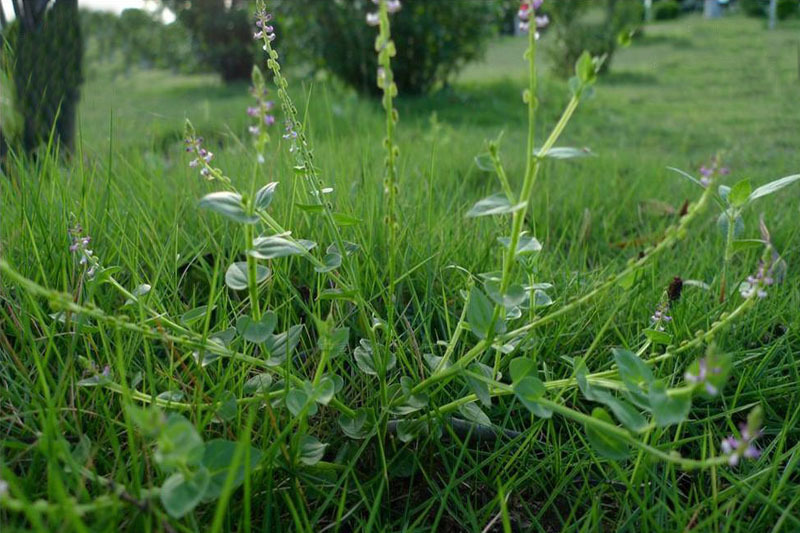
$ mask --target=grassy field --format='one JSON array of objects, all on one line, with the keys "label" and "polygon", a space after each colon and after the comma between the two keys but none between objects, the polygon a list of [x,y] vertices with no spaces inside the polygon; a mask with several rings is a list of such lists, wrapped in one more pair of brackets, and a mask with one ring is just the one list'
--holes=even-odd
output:
[{"label": "grassy field", "polygon": [[[731,260],[728,300],[718,301],[725,240],[717,229],[715,204],[693,222],[685,239],[645,264],[630,287],[611,286],[583,305],[571,305],[661,240],[685,204],[703,191],[666,168],[679,167],[693,175],[716,154],[731,168],[726,185],[748,177],[754,186],[800,171],[799,63],[800,23],[790,21],[771,33],[753,19],[686,19],[647,27],[643,36],[615,57],[611,73],[597,84],[595,97],[582,103],[558,145],[589,147],[597,157],[543,163],[524,227],[543,244],[530,281],[552,283],[553,306],[524,311],[514,328],[571,307],[536,329],[514,353],[535,362],[551,399],[584,414],[597,407],[576,388],[574,360],[581,356],[592,373],[615,369],[612,347],[631,349],[645,360],[674,353],[651,367],[672,388],[712,339],[733,361],[732,374],[720,396],[695,401],[685,423],[648,429],[639,440],[657,449],[703,460],[719,454],[720,444],[757,404],[765,410],[760,458],[688,471],[637,449],[626,461],[608,461],[591,448],[581,420],[533,417],[513,394],[500,394],[483,410],[495,426],[520,433],[481,440],[466,437],[454,424],[407,442],[390,429],[387,397],[403,375],[416,383],[432,374],[425,355],[444,356],[464,308],[462,293],[478,274],[500,270],[503,256],[495,238],[509,234],[508,217],[464,218],[473,203],[501,189],[494,176],[476,167],[475,156],[487,152],[486,141],[503,135],[500,153],[515,191],[525,171],[524,38],[494,42],[485,61],[468,66],[451,86],[427,98],[399,100],[399,230],[393,247],[383,220],[383,115],[379,106],[324,80],[290,80],[333,211],[343,214],[342,237],[360,246],[342,270],[361,296],[355,299],[329,299],[334,280],[300,257],[274,259],[259,304],[277,314],[276,332],[304,324],[296,354],[269,371],[278,374],[268,392],[253,394],[246,381],[264,370],[253,345],[232,341],[240,354],[198,366],[195,352],[206,356],[207,339],[251,312],[247,297],[225,288],[225,268],[242,254],[242,227],[197,206],[198,199],[220,187],[200,179],[183,150],[183,121],[189,117],[236,188],[249,192],[272,180],[279,183],[269,214],[297,238],[315,240],[323,251],[335,238],[309,203],[278,125],[264,165],[255,164],[247,133],[247,87],[223,86],[210,77],[145,72],[109,80],[100,72],[86,83],[80,115],[81,146],[67,163],[51,157],[11,162],[0,184],[0,256],[28,281],[6,271],[0,283],[0,476],[8,485],[8,497],[0,496],[0,530],[10,531],[787,531],[800,531],[800,276],[800,183],[757,201],[744,213],[744,239],[758,239],[760,213],[788,269],[785,279],[747,311],[734,287],[757,269],[760,249],[744,250]],[[154,442],[129,406],[169,403],[208,441],[219,437],[244,444],[233,454],[240,465],[261,452],[238,489],[223,475],[221,497],[176,520],[167,516],[156,492],[167,476],[154,457]],[[353,408],[368,407],[378,420],[378,435],[359,441],[344,436],[332,404],[297,418],[280,401],[294,378],[314,380],[322,355],[315,317],[328,318],[350,332],[342,353],[327,363],[344,384],[336,400]],[[353,358],[359,339],[383,335],[386,316],[394,316],[392,337],[379,349],[396,354],[397,367],[381,378],[359,372]],[[88,283],[70,248],[68,229],[78,221],[92,238],[91,247],[119,286]],[[650,344],[643,332],[673,277],[695,280],[671,306],[670,347]],[[541,75],[538,140],[552,127],[569,98],[566,82]],[[456,379],[425,391],[431,421],[446,416],[449,404],[473,392],[467,380]],[[321,462],[308,460],[300,435],[311,435],[326,445]],[[467,331],[451,346],[454,361],[467,355],[478,339]],[[122,292],[146,283],[153,287],[142,304],[128,305]],[[81,386],[107,366],[110,382],[103,386]],[[387,297],[390,262],[399,278],[393,302]],[[82,314],[55,315],[71,301],[90,308]],[[207,305],[195,321],[184,314]]]}]

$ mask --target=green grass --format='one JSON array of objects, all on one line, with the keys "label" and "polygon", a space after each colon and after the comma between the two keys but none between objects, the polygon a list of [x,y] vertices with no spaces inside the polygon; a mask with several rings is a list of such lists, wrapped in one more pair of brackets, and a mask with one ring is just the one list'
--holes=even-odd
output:
[{"label": "green grass", "polygon": [[[127,78],[93,78],[84,87],[78,152],[66,163],[52,157],[11,161],[0,183],[0,257],[36,283],[127,320],[61,324],[48,316],[56,293],[33,293],[5,275],[0,282],[0,479],[8,481],[15,508],[0,496],[1,531],[162,531],[168,522],[175,531],[482,531],[500,531],[506,523],[512,531],[796,531],[800,529],[800,370],[799,185],[762,200],[745,213],[745,238],[757,238],[760,212],[789,268],[786,280],[713,339],[735,361],[722,397],[694,402],[688,422],[648,432],[648,444],[690,458],[709,458],[756,403],[765,410],[761,458],[737,465],[687,471],[641,454],[619,463],[603,459],[588,445],[583,425],[561,417],[533,418],[513,396],[499,396],[486,412],[495,425],[522,432],[520,437],[469,443],[451,431],[403,443],[393,433],[358,442],[342,435],[335,410],[324,406],[308,422],[308,432],[327,444],[324,461],[310,468],[286,463],[281,446],[274,461],[263,461],[225,501],[203,504],[181,520],[168,519],[158,499],[147,494],[167,477],[153,461],[153,442],[136,428],[124,406],[165,391],[182,391],[186,415],[205,438],[233,439],[263,450],[292,441],[278,435],[294,420],[284,407],[246,398],[242,385],[260,370],[247,362],[223,358],[201,369],[183,338],[167,339],[165,323],[202,304],[217,307],[191,329],[204,336],[228,327],[249,311],[246,299],[227,290],[221,277],[241,250],[240,227],[196,206],[197,199],[218,188],[187,168],[181,140],[184,118],[190,118],[236,186],[247,192],[271,180],[280,183],[270,212],[296,236],[328,245],[332,238],[319,215],[300,210],[306,196],[277,127],[266,163],[255,170],[246,134],[246,86],[224,87],[209,77],[142,72]],[[585,294],[661,238],[686,200],[696,199],[699,190],[665,168],[672,165],[692,172],[718,152],[732,169],[728,185],[746,176],[756,185],[800,171],[796,21],[769,33],[755,20],[686,18],[648,27],[643,37],[614,58],[611,74],[596,86],[596,97],[581,106],[559,145],[591,147],[598,157],[545,164],[534,193],[527,228],[544,244],[535,280],[553,282],[554,310]],[[383,219],[383,118],[379,106],[328,82],[292,81],[323,181],[332,188],[334,210],[358,218],[342,235],[360,246],[352,272],[367,305],[385,318],[388,256],[392,254],[403,277],[397,288],[397,367],[390,376],[429,376],[422,354],[442,355],[461,313],[467,276],[500,269],[501,257],[495,238],[508,233],[507,219],[464,219],[470,205],[499,189],[495,177],[476,168],[474,159],[501,131],[503,161],[515,188],[523,175],[526,119],[520,96],[525,86],[522,39],[495,42],[484,62],[468,66],[453,86],[427,98],[399,100],[400,243],[389,249]],[[695,336],[742,302],[737,292],[724,304],[717,297],[724,242],[716,228],[716,213],[708,210],[693,225],[686,239],[648,263],[631,289],[616,287],[540,328],[519,354],[535,360],[545,381],[572,377],[571,359],[583,355],[592,373],[613,368],[612,346],[640,350],[649,318],[673,276],[708,282],[713,290],[686,287],[668,328],[676,345]],[[352,351],[368,333],[352,303],[317,298],[329,282],[301,258],[273,260],[273,275],[262,291],[262,307],[276,311],[279,332],[295,324],[306,324],[297,355],[284,365],[292,375],[311,380],[320,358],[313,316],[331,316],[350,329],[348,348],[330,364],[345,383],[339,400],[353,407],[382,405],[380,380],[356,371]],[[85,286],[67,246],[71,212],[83,224],[103,265],[121,267],[114,277],[129,290],[144,282],[153,286],[147,305],[163,314],[159,335],[148,337],[127,328],[148,318],[110,285]],[[568,98],[566,83],[543,76],[539,139],[552,126]],[[688,364],[703,353],[701,346],[653,367],[670,386],[679,385]],[[93,375],[84,362],[109,368],[120,389],[78,387],[79,380]],[[442,406],[471,392],[462,379],[430,392],[429,407]],[[735,256],[731,279],[742,280],[756,269],[758,250]],[[572,387],[559,392],[563,404],[588,414],[596,406]],[[208,405],[244,397],[222,421]],[[78,471],[69,451],[89,443],[88,452],[72,456],[102,480]],[[466,332],[454,353],[462,357],[477,340]],[[643,358],[661,351],[646,347]]]}]

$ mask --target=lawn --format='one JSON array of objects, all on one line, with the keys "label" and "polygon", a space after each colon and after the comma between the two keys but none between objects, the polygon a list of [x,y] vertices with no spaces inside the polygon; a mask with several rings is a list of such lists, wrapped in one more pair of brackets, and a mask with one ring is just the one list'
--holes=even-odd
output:
[{"label": "lawn", "polygon": [[[502,135],[500,153],[513,190],[523,184],[527,132],[525,38],[503,38],[493,43],[484,60],[467,66],[451,85],[426,98],[399,98],[397,230],[388,230],[383,181],[385,118],[378,102],[362,98],[329,79],[289,79],[297,107],[342,238],[359,246],[334,273],[320,273],[300,255],[273,259],[259,298],[259,309],[275,312],[275,333],[302,325],[294,353],[273,363],[256,344],[226,337],[238,321],[254,313],[247,293],[226,288],[225,273],[231,261],[243,261],[248,229],[199,206],[198,199],[222,187],[199,177],[183,147],[184,120],[190,119],[234,187],[251,194],[267,182],[278,182],[268,215],[295,237],[319,242],[315,253],[338,241],[320,206],[311,206],[308,182],[296,176],[297,152],[289,153],[278,118],[264,164],[256,163],[247,131],[247,86],[223,86],[212,77],[145,71],[112,78],[99,67],[83,88],[78,145],[72,157],[12,160],[0,182],[0,257],[6,264],[0,282],[0,473],[11,497],[0,496],[2,533],[14,531],[795,531],[800,530],[800,282],[800,182],[756,201],[744,211],[742,239],[760,239],[760,214],[788,270],[763,299],[743,300],[737,284],[756,271],[763,249],[743,246],[727,267],[727,299],[719,301],[726,240],[718,228],[716,203],[692,217],[686,232],[667,231],[704,191],[667,167],[681,168],[693,176],[716,155],[732,170],[721,181],[729,186],[746,177],[754,187],[800,171],[800,23],[791,20],[770,33],[757,20],[734,17],[713,21],[690,17],[653,25],[614,57],[611,73],[598,81],[594,97],[583,101],[557,145],[590,148],[593,157],[543,161],[523,227],[543,244],[524,282],[553,284],[542,304],[524,310],[508,329],[541,324],[509,353],[486,351],[478,360],[505,373],[480,380],[470,373],[437,383],[437,356],[460,361],[482,340],[460,321],[470,287],[504,264],[497,238],[509,233],[511,217],[464,218],[473,203],[502,189],[493,173],[483,170],[488,141]],[[719,395],[696,398],[685,422],[647,425],[627,459],[606,459],[580,417],[604,402],[576,386],[579,360],[600,377],[591,383],[623,396],[613,349],[636,352],[667,387],[682,387],[686,370],[710,346],[729,357],[733,368]],[[235,465],[213,479],[220,493],[179,519],[169,517],[157,492],[168,476],[168,459],[202,440],[237,442],[223,455]],[[758,404],[764,412],[758,457],[733,466],[713,462],[723,442]],[[533,416],[512,388],[512,357],[528,359],[547,388],[547,401],[570,408],[551,417]],[[567,84],[541,71],[537,146],[543,141],[570,98]],[[92,251],[112,277],[108,283],[90,283],[70,250],[69,228],[79,223],[90,236]],[[184,416],[193,426],[178,443],[149,435],[148,405]],[[676,275],[685,281],[663,334],[645,332]],[[339,404],[376,418],[375,435],[354,440],[356,421],[341,418]],[[333,400],[306,403],[301,382],[325,377],[336,392]],[[436,385],[411,398],[424,406],[403,412],[390,397],[426,379]],[[372,339],[376,360],[396,358],[394,369],[365,373],[363,339]],[[489,405],[460,401],[483,387],[494,392]],[[152,288],[136,302],[129,293],[144,283]],[[633,276],[618,276],[644,255]]]}]

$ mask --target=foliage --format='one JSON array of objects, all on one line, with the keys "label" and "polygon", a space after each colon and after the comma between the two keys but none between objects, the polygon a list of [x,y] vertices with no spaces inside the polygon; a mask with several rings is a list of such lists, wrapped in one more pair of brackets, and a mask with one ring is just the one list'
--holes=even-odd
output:
[{"label": "foliage", "polygon": [[[426,0],[407,0],[393,22],[393,35],[397,48],[397,55],[394,60],[395,81],[400,92],[406,94],[423,94],[447,82],[465,63],[481,56],[489,39],[495,32],[495,25],[500,13],[497,2],[430,2]],[[296,26],[289,32],[278,25],[280,39],[289,33],[304,32],[314,56],[322,59],[323,65],[346,83],[363,93],[377,94],[375,78],[378,65],[374,52],[374,34],[363,22],[373,3],[363,0],[346,0],[334,2],[320,2],[316,0],[285,0],[277,5],[278,19],[285,15],[296,21],[302,20],[302,26]]]},{"label": "foliage", "polygon": [[653,4],[653,20],[668,20],[677,18],[681,13],[681,6],[677,0],[663,0]]},{"label": "foliage", "polygon": [[192,36],[198,61],[219,73],[225,82],[249,79],[252,68],[255,48],[252,42],[252,34],[248,4],[248,0],[234,0],[230,2],[219,0],[193,0],[189,2],[181,0],[163,0],[163,4],[170,8],[176,14],[178,19],[188,30]]},{"label": "foliage", "polygon": [[609,70],[618,45],[618,39],[621,34],[628,34],[636,30],[642,22],[644,14],[642,3],[638,0],[604,0],[597,2],[590,0],[565,0],[546,4],[545,12],[551,17],[550,46],[547,50],[552,60],[552,70],[558,75],[565,78],[570,75],[572,66],[584,50],[588,50],[593,56],[605,58],[599,72],[603,73]]},{"label": "foliage", "polygon": [[[15,163],[10,180],[0,180],[4,250],[0,266],[0,387],[3,403],[0,502],[4,530],[322,530],[332,524],[346,531],[490,530],[503,519],[505,530],[763,530],[782,523],[795,530],[800,497],[790,483],[798,457],[797,274],[765,300],[735,296],[720,304],[699,284],[663,291],[673,319],[657,332],[648,317],[665,284],[677,274],[718,286],[721,243],[707,210],[718,191],[664,178],[667,155],[684,142],[691,153],[676,156],[686,165],[715,148],[724,134],[747,140],[733,154],[759,182],[792,164],[792,130],[752,128],[771,123],[795,101],[791,83],[775,85],[775,100],[747,108],[745,91],[732,93],[734,124],[699,113],[718,85],[731,85],[754,72],[702,69],[706,48],[723,64],[740,64],[742,50],[715,46],[731,35],[746,39],[754,25],[724,19],[715,35],[667,24],[658,30],[692,37],[688,52],[667,39],[651,45],[686,60],[626,54],[619,60],[672,81],[681,71],[682,96],[693,95],[688,109],[662,104],[675,85],[643,79],[598,84],[598,98],[582,106],[598,64],[584,55],[569,85],[530,74],[520,49],[512,49],[513,66],[486,84],[460,83],[456,95],[396,101],[387,72],[383,109],[322,82],[307,93],[285,79],[273,54],[265,72],[292,130],[263,150],[234,136],[244,132],[246,93],[205,78],[139,73],[126,82],[118,106],[165,111],[163,121],[178,128],[185,108],[216,153],[214,167],[172,141],[162,153],[138,117],[122,116],[129,140],[106,155],[104,138],[87,146],[87,159],[70,165]],[[794,196],[774,194],[766,204],[779,229],[772,238],[796,259],[797,224],[780,214],[796,208]],[[743,279],[759,256],[756,248],[737,256],[729,274]],[[512,191],[494,214],[468,209],[482,197]],[[485,136],[502,129],[506,135],[471,162]],[[187,268],[199,274],[200,290],[186,294]],[[755,59],[773,52],[753,38],[750,52]],[[538,129],[518,117],[535,107]],[[748,189],[739,185],[730,200],[740,206]],[[773,63],[753,61],[755,72],[772,72]],[[645,206],[651,198],[666,204],[657,215]],[[623,248],[611,243],[623,238],[647,241]],[[514,344],[515,329],[531,326],[527,337]],[[93,235],[90,243],[77,236],[77,222]],[[509,289],[502,292],[503,268],[510,262]],[[654,97],[630,106],[645,86]],[[401,223],[391,238],[390,205]],[[580,121],[559,120],[561,104]],[[402,146],[392,177],[392,145]],[[680,209],[694,191],[701,203]],[[87,114],[95,131],[107,122]],[[427,105],[441,112],[430,122]]]},{"label": "foliage", "polygon": [[[748,15],[755,17],[767,17],[768,15],[770,0],[740,0],[741,9]],[[796,0],[777,0],[776,11],[776,15],[779,20],[784,20],[796,14],[800,8],[800,1]]]},{"label": "foliage", "polygon": [[21,141],[23,150],[30,151],[49,140],[52,132],[56,140],[68,147],[73,146],[76,123],[76,107],[78,103],[80,86],[83,80],[82,60],[83,56],[83,44],[76,0],[56,0],[50,8],[40,12],[37,19],[32,11],[29,17],[23,17],[23,21],[16,20],[4,29],[4,37],[9,42],[3,53],[12,55],[3,60],[13,66],[13,76],[16,92],[15,102],[19,113],[25,119]]},{"label": "foliage", "polygon": [[185,27],[178,20],[167,25],[161,21],[157,14],[138,9],[126,9],[118,16],[110,12],[87,10],[81,10],[81,24],[87,43],[87,63],[94,68],[121,61],[122,67],[128,73],[132,67],[168,69],[177,72],[196,72],[199,68],[197,57],[190,43],[190,37]]}]

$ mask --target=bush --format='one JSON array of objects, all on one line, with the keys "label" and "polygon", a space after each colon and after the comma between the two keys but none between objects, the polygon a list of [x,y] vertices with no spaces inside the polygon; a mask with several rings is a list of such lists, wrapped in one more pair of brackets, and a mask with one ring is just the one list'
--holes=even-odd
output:
[{"label": "bush", "polygon": [[798,0],[778,0],[777,5],[777,18],[780,20],[784,20],[794,15],[798,12]]},{"label": "bush", "polygon": [[190,2],[178,0],[164,0],[162,3],[176,12],[178,19],[190,32],[198,60],[219,73],[224,81],[249,80],[252,69],[254,54],[257,49],[253,40],[253,26],[248,7],[248,2],[244,0],[233,0],[227,3],[215,0],[197,0]]},{"label": "bush", "polygon": [[[769,14],[769,0],[741,0],[741,8],[747,15],[757,17],[767,17]],[[779,20],[784,20],[796,14],[800,5],[800,0],[777,0],[776,15]]]},{"label": "bush", "polygon": [[665,0],[655,4],[653,7],[653,16],[654,20],[669,20],[677,18],[680,14],[681,10],[680,4],[674,0]]},{"label": "bush", "polygon": [[[407,94],[423,94],[442,84],[465,63],[478,57],[484,52],[488,39],[495,33],[500,5],[496,2],[479,2],[412,0],[404,0],[402,9],[392,19],[392,33],[398,52],[393,61],[395,80],[400,91]],[[366,14],[376,8],[371,2],[363,0],[322,1],[316,0],[289,0],[273,5],[279,20],[293,20],[299,27],[292,27],[290,40],[301,34],[308,39],[307,45],[319,62],[346,83],[363,93],[377,94],[376,77],[377,63],[373,47],[377,31],[365,23]],[[278,26],[278,39],[287,39],[287,26]]]},{"label": "bush", "polygon": [[618,35],[624,31],[631,31],[640,26],[644,15],[642,3],[638,0],[561,0],[547,3],[546,12],[551,18],[551,32],[553,36],[547,51],[553,61],[553,70],[555,74],[565,78],[572,75],[575,62],[585,49],[595,56],[606,57],[600,72],[606,72],[610,67],[618,42]]}]

